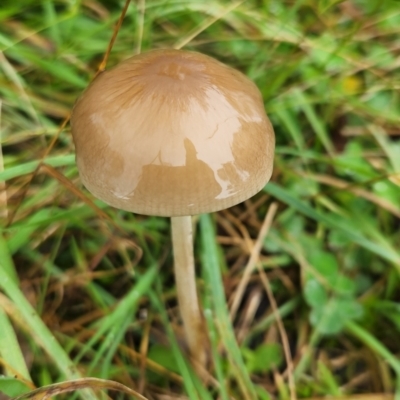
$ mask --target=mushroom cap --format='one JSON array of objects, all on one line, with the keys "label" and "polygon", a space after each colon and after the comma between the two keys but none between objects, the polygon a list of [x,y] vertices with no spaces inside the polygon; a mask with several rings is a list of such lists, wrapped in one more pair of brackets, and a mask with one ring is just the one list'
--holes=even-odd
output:
[{"label": "mushroom cap", "polygon": [[273,129],[265,112],[261,95],[254,83],[241,73],[206,55],[188,51],[163,49],[151,51],[130,58],[111,69],[100,74],[90,85],[76,102],[71,119],[72,134],[76,148],[77,163],[81,179],[86,187],[93,195],[116,208],[146,215],[171,216],[191,215],[216,211],[230,207],[247,199],[261,190],[271,177],[275,141]]}]

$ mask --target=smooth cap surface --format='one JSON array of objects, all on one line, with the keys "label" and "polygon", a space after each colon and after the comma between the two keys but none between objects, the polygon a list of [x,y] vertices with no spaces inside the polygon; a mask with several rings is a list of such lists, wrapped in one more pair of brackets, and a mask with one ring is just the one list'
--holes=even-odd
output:
[{"label": "smooth cap surface", "polygon": [[156,50],[130,58],[113,68],[99,75],[76,102],[71,119],[72,132],[76,150],[77,163],[82,181],[89,191],[98,198],[117,208],[146,215],[179,216],[211,212],[230,207],[247,199],[262,189],[271,177],[275,142],[273,129],[265,113],[261,94],[255,85],[241,73],[203,54],[179,50]]}]

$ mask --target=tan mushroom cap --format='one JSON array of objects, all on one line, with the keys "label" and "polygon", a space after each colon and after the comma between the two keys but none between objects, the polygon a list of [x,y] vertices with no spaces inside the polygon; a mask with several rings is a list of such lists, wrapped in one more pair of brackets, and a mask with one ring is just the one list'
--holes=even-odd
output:
[{"label": "tan mushroom cap", "polygon": [[146,215],[179,216],[211,212],[230,207],[247,199],[261,190],[271,177],[275,139],[273,129],[265,113],[261,94],[255,85],[241,73],[203,54],[179,50],[155,50],[130,58],[113,68],[99,75],[76,102],[71,119],[72,132],[76,148],[77,163],[82,181],[86,187],[94,196],[117,208]]}]

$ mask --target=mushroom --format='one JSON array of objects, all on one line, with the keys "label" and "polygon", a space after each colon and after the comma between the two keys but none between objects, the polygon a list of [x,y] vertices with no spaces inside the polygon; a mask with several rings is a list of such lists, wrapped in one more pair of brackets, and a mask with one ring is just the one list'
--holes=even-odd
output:
[{"label": "mushroom", "polygon": [[75,103],[71,119],[72,133],[76,149],[76,159],[82,182],[95,197],[116,208],[141,214],[171,217],[172,235],[178,301],[189,351],[194,359],[203,364],[205,360],[203,323],[196,292],[191,215],[213,212],[236,205],[260,191],[269,180],[272,172],[275,139],[273,129],[265,112],[261,94],[253,82],[241,73],[204,54],[179,50],[163,49],[155,50],[132,57],[98,76]]}]

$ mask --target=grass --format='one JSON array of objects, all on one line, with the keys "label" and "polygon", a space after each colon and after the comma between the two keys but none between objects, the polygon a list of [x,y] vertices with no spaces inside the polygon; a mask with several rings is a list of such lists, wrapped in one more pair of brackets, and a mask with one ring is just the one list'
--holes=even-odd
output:
[{"label": "grass", "polygon": [[[107,61],[109,67],[140,51],[166,46],[204,52],[244,72],[259,86],[276,133],[276,158],[272,181],[255,198],[225,211],[196,218],[196,261],[199,268],[198,283],[212,350],[212,366],[196,376],[186,358],[173,281],[169,223],[167,219],[134,215],[114,209],[95,199],[81,186],[74,160],[74,149],[67,120],[75,99],[95,75],[107,49],[124,5],[123,1],[7,0],[0,7],[0,122],[1,132],[0,183],[0,373],[0,398],[8,398],[55,383],[60,398],[100,399],[104,397],[124,399],[139,393],[147,399],[315,399],[327,396],[336,399],[400,399],[400,195],[399,2],[395,0],[347,1],[324,0],[252,1],[137,1],[130,4]],[[66,379],[97,378],[65,384]],[[269,210],[273,222],[262,225]],[[84,388],[78,395],[63,391]],[[232,319],[232,304],[240,304]],[[238,290],[244,278],[243,298]],[[122,390],[108,380],[123,384]]]}]

